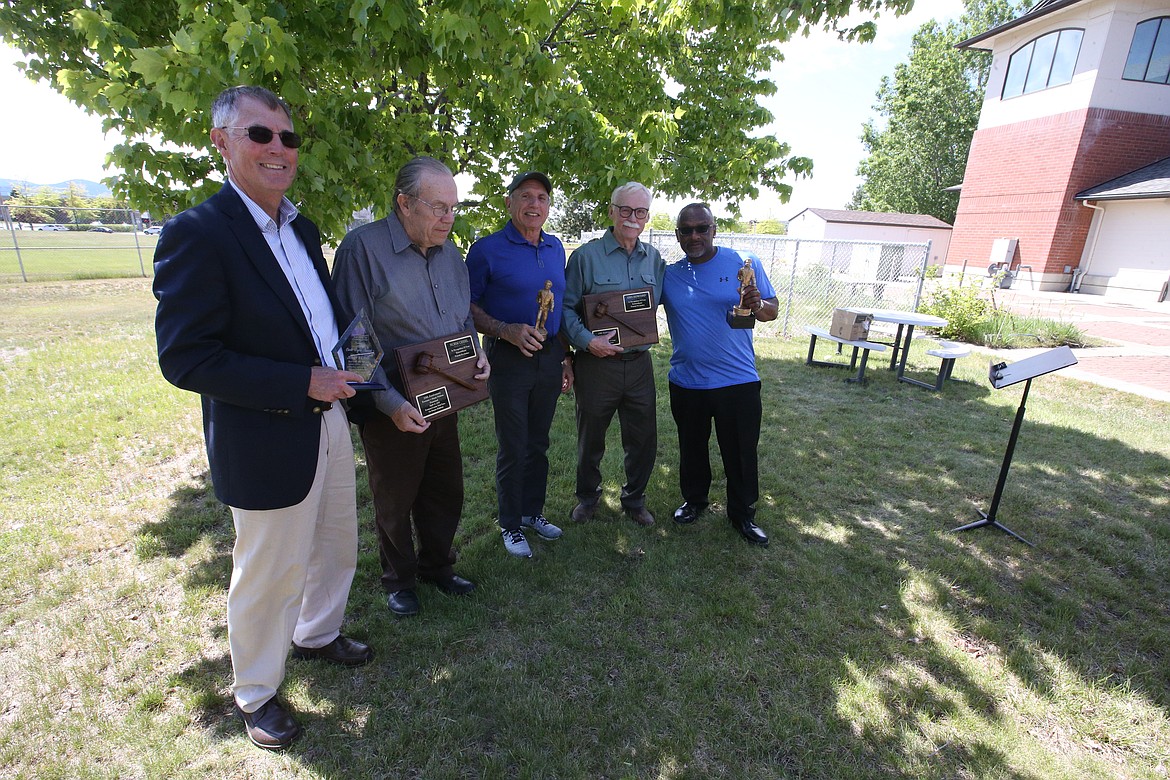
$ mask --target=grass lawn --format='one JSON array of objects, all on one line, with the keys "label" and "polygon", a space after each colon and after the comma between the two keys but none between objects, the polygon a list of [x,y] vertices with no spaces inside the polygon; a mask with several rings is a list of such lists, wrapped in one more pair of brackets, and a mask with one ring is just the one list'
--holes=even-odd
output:
[{"label": "grass lawn", "polygon": [[[376,662],[353,671],[291,660],[283,693],[308,730],[286,755],[252,748],[232,714],[224,612],[232,541],[230,515],[210,494],[196,397],[166,385],[157,370],[147,279],[0,285],[0,425],[0,611],[0,679],[7,694],[0,710],[0,776],[26,778],[938,778],[1068,779],[1166,777],[1170,756],[1170,434],[1170,405],[1050,375],[1036,381],[998,519],[1038,545],[1032,549],[992,529],[952,534],[990,502],[1022,386],[991,391],[984,357],[964,358],[941,394],[897,383],[876,355],[865,387],[844,384],[848,372],[804,366],[805,341],[759,341],[765,400],[759,523],[773,538],[768,550],[750,547],[731,532],[717,478],[714,510],[686,528],[668,520],[679,500],[674,429],[665,400],[666,343],[655,348],[660,377],[659,459],[647,502],[660,521],[651,529],[636,528],[619,511],[620,452],[615,429],[603,469],[609,480],[602,510],[590,524],[571,524],[575,440],[571,398],[563,398],[554,429],[552,484],[546,514],[567,530],[559,542],[533,540],[534,560],[509,559],[495,530],[494,437],[487,403],[461,414],[467,493],[456,569],[481,587],[461,600],[423,588],[421,617],[397,622],[385,609],[359,446],[360,560],[344,631],[375,646]],[[915,344],[911,364],[937,367]]]},{"label": "grass lawn", "polygon": [[22,264],[24,275],[30,280],[99,279],[153,274],[152,263],[157,236],[122,232],[109,234],[84,231],[53,232],[45,231],[0,231],[0,284],[22,281]]}]

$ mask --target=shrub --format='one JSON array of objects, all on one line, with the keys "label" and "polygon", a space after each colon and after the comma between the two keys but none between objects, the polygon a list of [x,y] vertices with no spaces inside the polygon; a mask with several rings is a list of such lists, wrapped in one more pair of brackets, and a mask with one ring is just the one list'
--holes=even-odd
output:
[{"label": "shrub", "polygon": [[992,309],[990,301],[981,295],[981,291],[973,286],[949,287],[938,287],[928,294],[919,309],[923,312],[948,319],[947,325],[940,329],[939,334],[943,338],[981,344],[978,338],[980,334],[979,325],[989,319]]}]

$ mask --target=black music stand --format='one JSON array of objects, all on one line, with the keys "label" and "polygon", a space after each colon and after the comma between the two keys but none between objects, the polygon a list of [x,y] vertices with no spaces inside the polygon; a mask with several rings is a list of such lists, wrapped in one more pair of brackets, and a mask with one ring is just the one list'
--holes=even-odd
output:
[{"label": "black music stand", "polygon": [[990,508],[987,513],[977,510],[982,519],[953,529],[957,532],[988,526],[994,527],[1033,547],[1032,543],[997,521],[996,516],[1024,416],[1026,401],[1033,378],[1078,363],[1070,348],[1064,346],[1047,351],[1009,365],[1005,363],[991,364],[989,371],[989,379],[995,389],[1001,389],[1022,381],[1026,382],[1014,422]]}]

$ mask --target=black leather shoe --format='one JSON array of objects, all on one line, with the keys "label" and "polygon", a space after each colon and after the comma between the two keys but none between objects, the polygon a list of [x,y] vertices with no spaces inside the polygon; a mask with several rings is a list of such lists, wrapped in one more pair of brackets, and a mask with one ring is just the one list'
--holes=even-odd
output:
[{"label": "black leather shoe", "polygon": [[644,507],[639,507],[634,509],[625,509],[626,515],[637,524],[644,527],[653,526],[655,521],[653,515]]},{"label": "black leather shoe", "polygon": [[476,585],[472,582],[457,575],[453,574],[447,576],[431,577],[419,577],[422,581],[434,585],[448,594],[461,596],[469,594],[475,589]]},{"label": "black leather shoe", "polygon": [[302,733],[302,728],[292,716],[273,698],[252,713],[246,713],[236,705],[237,712],[244,722],[247,733],[252,743],[258,747],[269,750],[283,750],[290,746]]},{"label": "black leather shoe", "polygon": [[348,638],[339,634],[331,643],[318,648],[310,648],[298,646],[294,643],[292,647],[292,654],[295,659],[319,659],[342,666],[353,667],[360,666],[373,660],[373,651],[368,645]]},{"label": "black leather shoe", "polygon": [[416,593],[411,588],[398,591],[388,594],[387,603],[389,608],[394,615],[398,617],[406,617],[418,615],[420,608],[419,600]]},{"label": "black leather shoe", "polygon": [[756,525],[750,520],[745,520],[741,521],[731,520],[733,527],[750,543],[767,547],[769,540],[765,532]]},{"label": "black leather shoe", "polygon": [[571,520],[578,522],[585,522],[591,520],[596,512],[597,504],[592,504],[578,503],[571,512]]},{"label": "black leather shoe", "polygon": [[676,509],[673,515],[674,522],[681,524],[688,524],[693,523],[706,508],[706,503],[699,504],[699,503],[684,502],[681,506]]}]

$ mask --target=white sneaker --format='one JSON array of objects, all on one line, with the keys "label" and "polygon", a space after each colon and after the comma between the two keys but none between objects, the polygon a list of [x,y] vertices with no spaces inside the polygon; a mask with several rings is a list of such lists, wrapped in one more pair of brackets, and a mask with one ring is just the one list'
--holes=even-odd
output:
[{"label": "white sneaker", "polygon": [[562,537],[562,530],[548,521],[543,515],[539,514],[533,517],[523,517],[520,522],[523,527],[530,528],[536,531],[539,536],[546,540],[553,540]]},{"label": "white sneaker", "polygon": [[528,558],[532,557],[531,549],[522,531],[516,530],[501,529],[502,538],[507,552],[515,556]]}]

